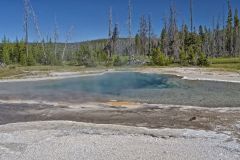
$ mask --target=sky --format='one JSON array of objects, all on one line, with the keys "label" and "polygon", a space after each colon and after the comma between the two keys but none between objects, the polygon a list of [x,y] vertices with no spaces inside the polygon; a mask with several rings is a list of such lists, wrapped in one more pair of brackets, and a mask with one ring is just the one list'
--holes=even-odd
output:
[{"label": "sky", "polygon": [[[126,37],[127,35],[128,0],[30,0],[33,7],[38,17],[41,32],[44,37],[53,37],[55,18],[57,22],[59,33],[59,41],[64,42],[66,39],[66,35],[71,26],[74,27],[72,36],[70,41],[75,42],[105,38],[108,36],[108,13],[109,7],[112,7],[113,13],[113,23],[119,23],[120,37]],[[132,29],[135,35],[137,33],[139,25],[139,20],[142,15],[151,15],[152,19],[153,29],[156,35],[160,34],[163,24],[163,17],[169,14],[169,7],[171,3],[174,3],[177,9],[178,23],[180,25],[184,22],[189,25],[189,0],[132,0],[133,14],[133,25]],[[0,0],[0,39],[5,35],[11,40],[20,39],[24,36],[23,27],[23,0]],[[226,0],[193,0],[193,9],[194,25],[197,29],[200,24],[212,26],[214,16],[216,18],[223,15],[223,7],[227,15],[227,7]],[[30,41],[35,41],[39,40],[34,27],[33,23],[31,23],[29,37]],[[232,7],[240,9],[240,0],[231,0]]]}]

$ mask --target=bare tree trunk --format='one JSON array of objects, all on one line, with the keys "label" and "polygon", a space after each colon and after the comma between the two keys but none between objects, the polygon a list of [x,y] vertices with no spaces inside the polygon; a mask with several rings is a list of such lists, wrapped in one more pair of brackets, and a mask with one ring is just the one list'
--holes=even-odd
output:
[{"label": "bare tree trunk", "polygon": [[149,14],[148,19],[148,53],[149,57],[151,53],[151,47],[152,33],[152,26],[151,17]]},{"label": "bare tree trunk", "polygon": [[146,52],[147,48],[146,50],[148,38],[148,26],[147,21],[145,17],[146,16],[141,16],[140,23],[139,34],[141,42],[141,54],[145,56],[146,56]]},{"label": "bare tree trunk", "polygon": [[45,64],[46,62],[46,57],[47,59],[45,48],[45,42],[44,44],[42,33],[41,33],[37,17],[33,8],[31,4],[30,3],[29,1],[29,5],[31,12],[32,16],[36,31],[40,40],[41,40],[41,45],[42,47],[45,60]]},{"label": "bare tree trunk", "polygon": [[73,30],[74,28],[72,25],[66,35],[66,40],[64,46],[64,48],[62,54],[62,63],[64,61],[66,49],[67,49],[67,43],[68,45],[70,38],[71,40]]},{"label": "bare tree trunk", "polygon": [[55,21],[54,34],[54,51],[55,61],[57,57],[57,43],[59,35],[58,33],[58,29],[56,17],[55,16]]},{"label": "bare tree trunk", "polygon": [[109,51],[108,56],[111,57],[112,57],[112,51],[113,53],[112,49],[113,47],[112,36],[113,32],[112,21],[112,7],[110,7],[109,10],[109,34],[108,32],[109,40],[109,48],[108,53]]},{"label": "bare tree trunk", "polygon": [[29,53],[28,38],[28,28],[29,14],[30,13],[29,2],[28,0],[24,0],[24,26],[25,38],[26,52],[26,53],[27,58]]},{"label": "bare tree trunk", "polygon": [[176,18],[176,9],[175,5],[171,5],[170,9],[169,26],[168,37],[169,35],[169,52],[170,56],[172,56],[176,59],[180,58],[179,57],[179,49],[180,47],[178,34],[178,30]]},{"label": "bare tree trunk", "polygon": [[192,34],[193,30],[193,9],[192,0],[190,0],[190,23],[191,27],[190,25],[191,31]]},{"label": "bare tree trunk", "polygon": [[225,48],[226,44],[225,39],[226,41],[225,32],[225,9],[224,8],[225,8],[223,4],[223,10],[222,13],[223,11],[222,15],[223,13],[222,18],[222,51],[221,56],[224,56],[226,51]]},{"label": "bare tree trunk", "polygon": [[112,27],[112,7],[110,7],[109,10],[109,34],[108,32],[109,39],[111,39],[113,30]]},{"label": "bare tree trunk", "polygon": [[167,56],[169,51],[169,42],[168,44],[169,40],[168,33],[167,27],[168,29],[167,24],[167,19],[164,15],[163,21],[164,25],[164,33],[162,39],[162,44],[163,48],[162,48],[165,55]]},{"label": "bare tree trunk", "polygon": [[132,49],[132,11],[131,0],[129,0],[128,7],[128,32],[129,36],[128,34],[129,38],[129,48],[128,50],[129,54],[128,52],[129,56],[129,63],[131,63]]}]

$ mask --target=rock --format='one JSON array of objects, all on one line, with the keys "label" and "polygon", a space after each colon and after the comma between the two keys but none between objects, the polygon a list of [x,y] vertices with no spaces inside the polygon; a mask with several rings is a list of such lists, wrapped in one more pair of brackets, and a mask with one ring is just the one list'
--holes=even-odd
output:
[{"label": "rock", "polygon": [[193,121],[197,120],[197,117],[193,116],[195,117],[190,118],[189,121]]}]

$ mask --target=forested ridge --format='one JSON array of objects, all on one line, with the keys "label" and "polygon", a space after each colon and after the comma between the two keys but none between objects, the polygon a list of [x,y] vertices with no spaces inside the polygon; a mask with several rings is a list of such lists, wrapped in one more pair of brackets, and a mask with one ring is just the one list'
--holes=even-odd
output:
[{"label": "forested ridge", "polygon": [[152,28],[152,21],[150,15],[144,15],[140,17],[138,33],[132,33],[132,25],[133,5],[130,0],[128,6],[128,37],[122,38],[119,32],[119,24],[113,23],[112,14],[113,10],[110,7],[108,16],[109,22],[108,34],[106,39],[89,41],[78,43],[69,43],[71,32],[71,28],[66,37],[66,42],[58,43],[58,32],[56,26],[52,37],[45,39],[42,37],[36,22],[35,22],[38,33],[41,40],[38,42],[28,42],[28,26],[31,18],[37,22],[34,10],[28,11],[31,0],[24,0],[25,11],[24,22],[24,29],[25,37],[11,41],[5,35],[0,45],[0,60],[1,66],[14,65],[30,66],[35,65],[75,65],[91,67],[102,65],[103,66],[115,66],[140,64],[149,65],[157,65],[162,66],[177,63],[184,66],[191,65],[205,66],[209,65],[209,57],[240,57],[240,27],[239,23],[238,10],[231,6],[230,0],[227,1],[228,11],[226,17],[224,14],[213,19],[212,26],[201,25],[199,26],[193,26],[198,17],[193,17],[194,9],[194,4],[192,0],[189,0],[189,4],[190,26],[186,24],[178,24],[176,7],[173,3],[169,8],[169,14],[165,17],[159,17],[159,20],[164,24],[162,29],[159,29],[161,35],[157,37]]}]

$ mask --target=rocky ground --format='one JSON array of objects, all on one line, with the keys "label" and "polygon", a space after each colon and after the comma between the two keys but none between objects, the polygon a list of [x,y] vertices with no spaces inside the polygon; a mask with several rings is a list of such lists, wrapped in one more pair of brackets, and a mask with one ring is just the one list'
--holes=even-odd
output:
[{"label": "rocky ground", "polygon": [[167,129],[157,130],[152,130],[144,128],[127,127],[112,125],[100,125],[63,121],[39,122],[12,124],[0,126],[0,159],[9,160],[72,160],[87,159],[85,160],[126,159],[130,160],[139,159],[152,159],[181,160],[200,160],[204,159],[213,160],[219,159],[224,160],[239,160],[240,156],[239,152],[239,144],[234,141],[232,141],[230,137],[223,134],[218,134],[214,132],[198,131],[186,129],[182,130]]},{"label": "rocky ground", "polygon": [[[75,104],[73,105],[65,103],[50,103],[23,101],[6,101],[0,101],[0,159],[7,160],[63,160],[94,159],[99,160],[104,159],[151,159],[182,160],[180,159],[199,160],[206,159],[213,160],[218,159],[225,160],[240,160],[240,108],[214,108],[172,105],[150,104],[144,104],[128,102],[119,102],[115,101]],[[161,73],[178,75],[188,79],[193,79],[227,81],[239,83],[240,79],[239,73],[217,72],[213,72],[208,70],[195,68],[165,68],[161,69],[153,68],[143,68],[131,70],[150,73]],[[26,80],[44,80],[50,78],[56,79],[77,76],[82,76],[82,73],[51,73],[50,76],[42,77],[30,77]],[[24,81],[27,79],[22,79],[19,81]],[[10,80],[13,82],[19,80]]]},{"label": "rocky ground", "polygon": [[4,124],[20,122],[42,121],[57,120],[61,120],[101,124],[113,124],[129,126],[144,127],[158,129],[164,128],[183,129],[187,128],[189,129],[204,130],[215,131],[223,133],[227,133],[233,135],[237,138],[240,138],[240,108],[206,108],[186,106],[169,105],[139,104],[124,102],[107,102],[105,103],[89,103],[78,105],[67,106],[63,104],[48,105],[44,104],[0,104],[0,124]]},{"label": "rocky ground", "polygon": [[[240,158],[240,146],[239,142],[240,134],[240,109],[236,108],[206,108],[182,106],[162,105],[138,104],[123,102],[109,102],[105,103],[91,103],[71,106],[38,104],[1,104],[0,115],[0,155],[0,159],[8,160],[21,159],[19,160],[34,159],[38,160],[45,159],[63,159],[76,160],[80,157],[83,159],[169,159],[217,159],[236,160]],[[16,122],[25,122],[23,123],[14,123]]]}]

